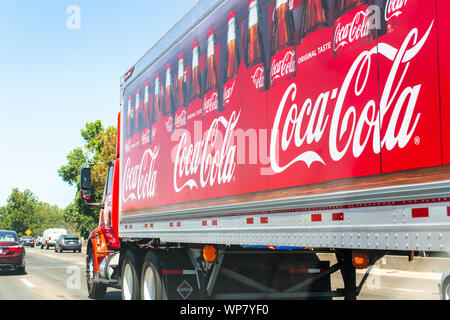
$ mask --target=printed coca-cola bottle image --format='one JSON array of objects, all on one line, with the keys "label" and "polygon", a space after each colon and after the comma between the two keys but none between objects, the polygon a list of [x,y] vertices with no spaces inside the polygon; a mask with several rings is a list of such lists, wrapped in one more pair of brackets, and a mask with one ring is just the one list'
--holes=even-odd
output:
[{"label": "printed coca-cola bottle image", "polygon": [[360,44],[367,43],[376,38],[376,30],[371,28],[370,13],[369,11],[368,0],[337,0],[335,13],[337,17],[334,24],[334,31],[333,48],[335,56],[339,56],[341,53],[353,48]]},{"label": "printed coca-cola bottle image", "polygon": [[225,78],[225,82],[233,78],[237,75],[240,58],[237,43],[237,32],[236,11],[234,10],[228,16],[227,42],[227,47],[225,63],[225,71],[226,69]]},{"label": "printed coca-cola bottle image", "polygon": [[235,78],[237,76],[240,60],[239,50],[238,45],[238,30],[236,18],[236,12],[234,9],[228,16],[227,41],[227,47],[225,61],[225,71],[223,91],[223,107],[226,107],[229,102],[234,90],[236,81]]},{"label": "printed coca-cola bottle image", "polygon": [[162,93],[161,86],[159,78],[159,73],[156,73],[155,77],[154,88],[153,108],[152,113],[153,119],[153,123],[157,121],[159,117],[159,113],[162,112]]},{"label": "printed coca-cola bottle image", "polygon": [[132,121],[132,111],[131,100],[131,96],[128,97],[127,110],[127,122],[126,131],[127,137],[131,137],[132,135],[131,125]]},{"label": "printed coca-cola bottle image", "polygon": [[136,91],[135,108],[135,133],[139,132],[141,128],[142,113],[140,109],[140,90],[139,87]]},{"label": "printed coca-cola bottle image", "polygon": [[301,31],[302,23],[304,12],[304,4],[305,0],[289,0],[289,8],[292,13],[295,33],[294,34],[294,42],[296,45],[299,41],[299,36],[301,35]]},{"label": "printed coca-cola bottle image", "polygon": [[201,79],[199,63],[199,55],[200,53],[199,42],[197,41],[193,43],[192,50],[192,64],[191,68],[192,68],[191,82],[190,93],[190,97],[191,101],[197,98],[200,98],[201,94]]},{"label": "printed coca-cola bottle image", "polygon": [[186,96],[186,81],[184,61],[184,55],[185,54],[181,53],[178,58],[178,70],[176,90],[176,99],[177,107],[175,113],[175,118],[174,125],[175,129],[177,129],[186,126],[186,116],[187,114],[186,109],[187,105]]},{"label": "printed coca-cola bottle image", "polygon": [[169,63],[166,67],[165,91],[164,100],[164,115],[169,117],[166,121],[166,127],[169,132],[173,132],[173,115],[175,111],[175,107],[173,89],[172,77],[171,68],[171,64]]},{"label": "printed coca-cola bottle image", "polygon": [[294,76],[296,71],[296,54],[294,46],[294,26],[292,13],[289,8],[288,0],[276,0],[276,4],[275,8],[272,35],[272,42],[271,49],[272,57],[270,75],[270,83],[272,87],[281,81],[280,80],[286,79]]},{"label": "printed coca-cola bottle image", "polygon": [[144,128],[148,128],[150,125],[150,121],[151,121],[150,117],[150,113],[149,96],[149,81],[146,81],[145,85],[144,86],[144,103],[143,122],[143,126]]},{"label": "printed coca-cola bottle image", "polygon": [[246,41],[245,61],[254,85],[257,90],[264,90],[265,86],[265,79],[264,56],[263,44],[260,26],[260,9],[258,0],[248,0],[249,7],[248,26]]},{"label": "printed coca-cola bottle image", "polygon": [[209,30],[207,37],[207,51],[206,74],[205,84],[204,107],[203,105],[204,115],[214,110],[218,109],[218,103],[217,80],[217,75],[215,49],[215,33],[214,28]]},{"label": "printed coca-cola bottle image", "polygon": [[149,81],[146,81],[144,87],[144,93],[143,112],[142,110],[140,114],[141,120],[141,134],[142,132],[141,141],[142,145],[150,144],[151,140],[150,133],[150,123],[149,102]]},{"label": "printed coca-cola bottle image", "polygon": [[303,17],[303,36],[315,31],[320,28],[328,26],[328,5],[326,0],[305,0],[305,11]]},{"label": "printed coca-cola bottle image", "polygon": [[165,91],[164,103],[165,109],[164,115],[165,114],[173,113],[175,109],[174,99],[173,92],[173,88],[171,72],[171,64],[169,63],[166,67]]},{"label": "printed coca-cola bottle image", "polygon": [[178,60],[178,66],[177,87],[177,106],[178,108],[182,108],[186,107],[186,85],[185,74],[184,59],[184,55],[180,53]]},{"label": "printed coca-cola bottle image", "polygon": [[207,36],[207,55],[206,78],[206,84],[205,88],[207,92],[208,91],[216,88],[217,84],[217,76],[215,60],[215,40],[214,29],[210,29]]}]

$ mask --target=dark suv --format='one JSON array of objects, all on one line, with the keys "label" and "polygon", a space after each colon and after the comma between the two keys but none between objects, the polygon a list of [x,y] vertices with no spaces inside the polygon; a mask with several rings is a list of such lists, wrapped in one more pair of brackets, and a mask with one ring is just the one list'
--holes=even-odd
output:
[{"label": "dark suv", "polygon": [[80,239],[78,235],[70,234],[66,234],[64,235],[60,235],[56,241],[55,246],[55,252],[60,252],[60,253],[65,250],[72,250],[75,252],[81,252],[81,243]]}]

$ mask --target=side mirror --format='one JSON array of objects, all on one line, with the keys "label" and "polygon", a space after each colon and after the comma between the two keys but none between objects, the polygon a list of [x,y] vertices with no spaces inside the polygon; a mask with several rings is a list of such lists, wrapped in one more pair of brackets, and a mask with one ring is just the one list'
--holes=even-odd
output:
[{"label": "side mirror", "polygon": [[81,193],[82,199],[86,201],[91,199],[91,169],[89,168],[82,168],[81,171],[80,175]]}]

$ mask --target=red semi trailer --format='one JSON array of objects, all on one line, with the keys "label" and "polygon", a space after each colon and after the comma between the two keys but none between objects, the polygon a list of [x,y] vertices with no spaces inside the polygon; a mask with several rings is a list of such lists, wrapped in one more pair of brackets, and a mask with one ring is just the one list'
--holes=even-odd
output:
[{"label": "red semi trailer", "polygon": [[[200,2],[122,77],[117,158],[110,166],[98,228],[90,236],[87,249],[87,279],[90,298],[102,298],[108,286],[120,287],[124,299],[330,298],[338,296],[355,299],[362,285],[356,283],[355,268],[367,268],[388,252],[450,251],[450,157],[449,49],[448,0],[215,0]],[[330,273],[342,271],[344,289],[331,290]],[[84,168],[81,173],[83,194],[88,197],[90,189],[90,168]],[[319,259],[317,252],[334,252],[338,262],[334,265]]]}]

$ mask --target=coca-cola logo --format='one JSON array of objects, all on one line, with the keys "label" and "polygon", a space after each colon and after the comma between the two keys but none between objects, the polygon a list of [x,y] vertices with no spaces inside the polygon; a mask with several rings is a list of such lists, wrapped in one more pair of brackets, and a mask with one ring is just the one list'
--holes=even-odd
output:
[{"label": "coca-cola logo", "polygon": [[290,50],[286,51],[282,59],[280,60],[277,59],[277,56],[274,56],[272,60],[271,71],[271,82],[272,82],[277,79],[281,78],[295,72],[295,66],[296,68],[295,61],[296,63],[295,54],[295,50]]},{"label": "coca-cola logo", "polygon": [[151,130],[147,129],[142,132],[141,141],[142,144],[146,144],[150,143],[150,131]]},{"label": "coca-cola logo", "polygon": [[224,100],[223,103],[224,105],[228,104],[233,93],[236,82],[236,80],[234,79],[230,81],[224,86],[223,99]]},{"label": "coca-cola logo", "polygon": [[[364,150],[370,146],[374,154],[380,154],[382,147],[391,150],[395,147],[403,148],[408,145],[419,123],[422,114],[415,112],[416,104],[422,85],[417,83],[411,86],[404,83],[405,76],[408,71],[411,62],[420,51],[427,40],[434,25],[434,20],[424,36],[418,42],[418,29],[412,29],[399,49],[394,48],[386,43],[380,43],[368,51],[362,52],[356,59],[349,70],[340,88],[336,88],[319,94],[314,104],[313,99],[307,98],[300,108],[295,101],[298,91],[297,85],[293,82],[286,90],[281,100],[274,120],[270,143],[270,159],[271,167],[274,173],[281,173],[291,166],[298,162],[303,162],[309,167],[314,163],[319,163],[326,166],[324,158],[316,152],[312,144],[320,142],[325,132],[329,132],[328,150],[330,157],[333,161],[340,161],[350,150],[354,158],[360,157]],[[345,106],[346,96],[353,93],[357,97],[361,96],[367,86],[370,70],[375,64],[369,62],[378,52],[393,63],[387,79],[381,93],[379,108],[377,108],[377,98],[368,101],[359,113],[354,106]],[[294,145],[299,151],[297,155],[281,164],[278,159],[287,159],[278,155],[277,142],[279,137],[281,141],[281,154]],[[327,108],[330,101],[336,99],[335,107]],[[354,89],[350,88],[350,83],[354,83]],[[389,113],[391,118],[385,118]],[[379,136],[383,132],[385,136]],[[382,131],[380,125],[384,126]]]},{"label": "coca-cola logo", "polygon": [[215,110],[218,109],[218,105],[219,103],[218,99],[218,95],[217,91],[213,91],[213,92],[205,96],[204,105],[204,110],[205,114]]},{"label": "coca-cola logo", "polygon": [[371,12],[367,9],[368,10],[361,10],[356,13],[351,22],[343,24],[339,21],[335,28],[334,41],[333,47],[335,51],[341,47],[345,46],[364,38],[369,36],[370,32],[371,24],[369,18]]},{"label": "coca-cola logo", "polygon": [[408,0],[388,0],[386,4],[385,11],[385,20],[388,21],[394,17],[397,17],[402,14],[402,11],[399,11],[407,4]]},{"label": "coca-cola logo", "polygon": [[191,190],[194,188],[203,188],[209,186],[225,184],[231,182],[234,176],[236,161],[236,146],[233,142],[234,130],[239,120],[240,115],[233,111],[228,120],[222,116],[214,119],[203,140],[196,141],[195,143],[190,143],[187,131],[182,134],[178,144],[175,159],[173,178],[173,185],[175,192],[179,192],[188,186]]},{"label": "coca-cola logo", "polygon": [[178,113],[175,117],[175,126],[177,129],[182,127],[186,125],[186,110],[182,110],[182,111]]},{"label": "coca-cola logo", "polygon": [[265,79],[264,72],[264,67],[261,65],[256,68],[255,71],[251,77],[253,83],[256,89],[259,90],[264,88],[264,83]]},{"label": "coca-cola logo", "polygon": [[168,132],[172,132],[173,128],[173,117],[171,116],[169,116],[165,124],[166,128]]},{"label": "coca-cola logo", "polygon": [[126,202],[130,200],[136,200],[149,199],[154,197],[156,193],[156,180],[157,176],[156,163],[159,151],[159,146],[155,146],[153,149],[149,149],[144,152],[139,164],[135,165],[131,164],[131,158],[127,159],[124,169],[123,182],[123,202]]},{"label": "coca-cola logo", "polygon": [[131,148],[132,141],[130,140],[132,139],[127,139],[125,142],[125,153],[126,153],[130,152]]}]

